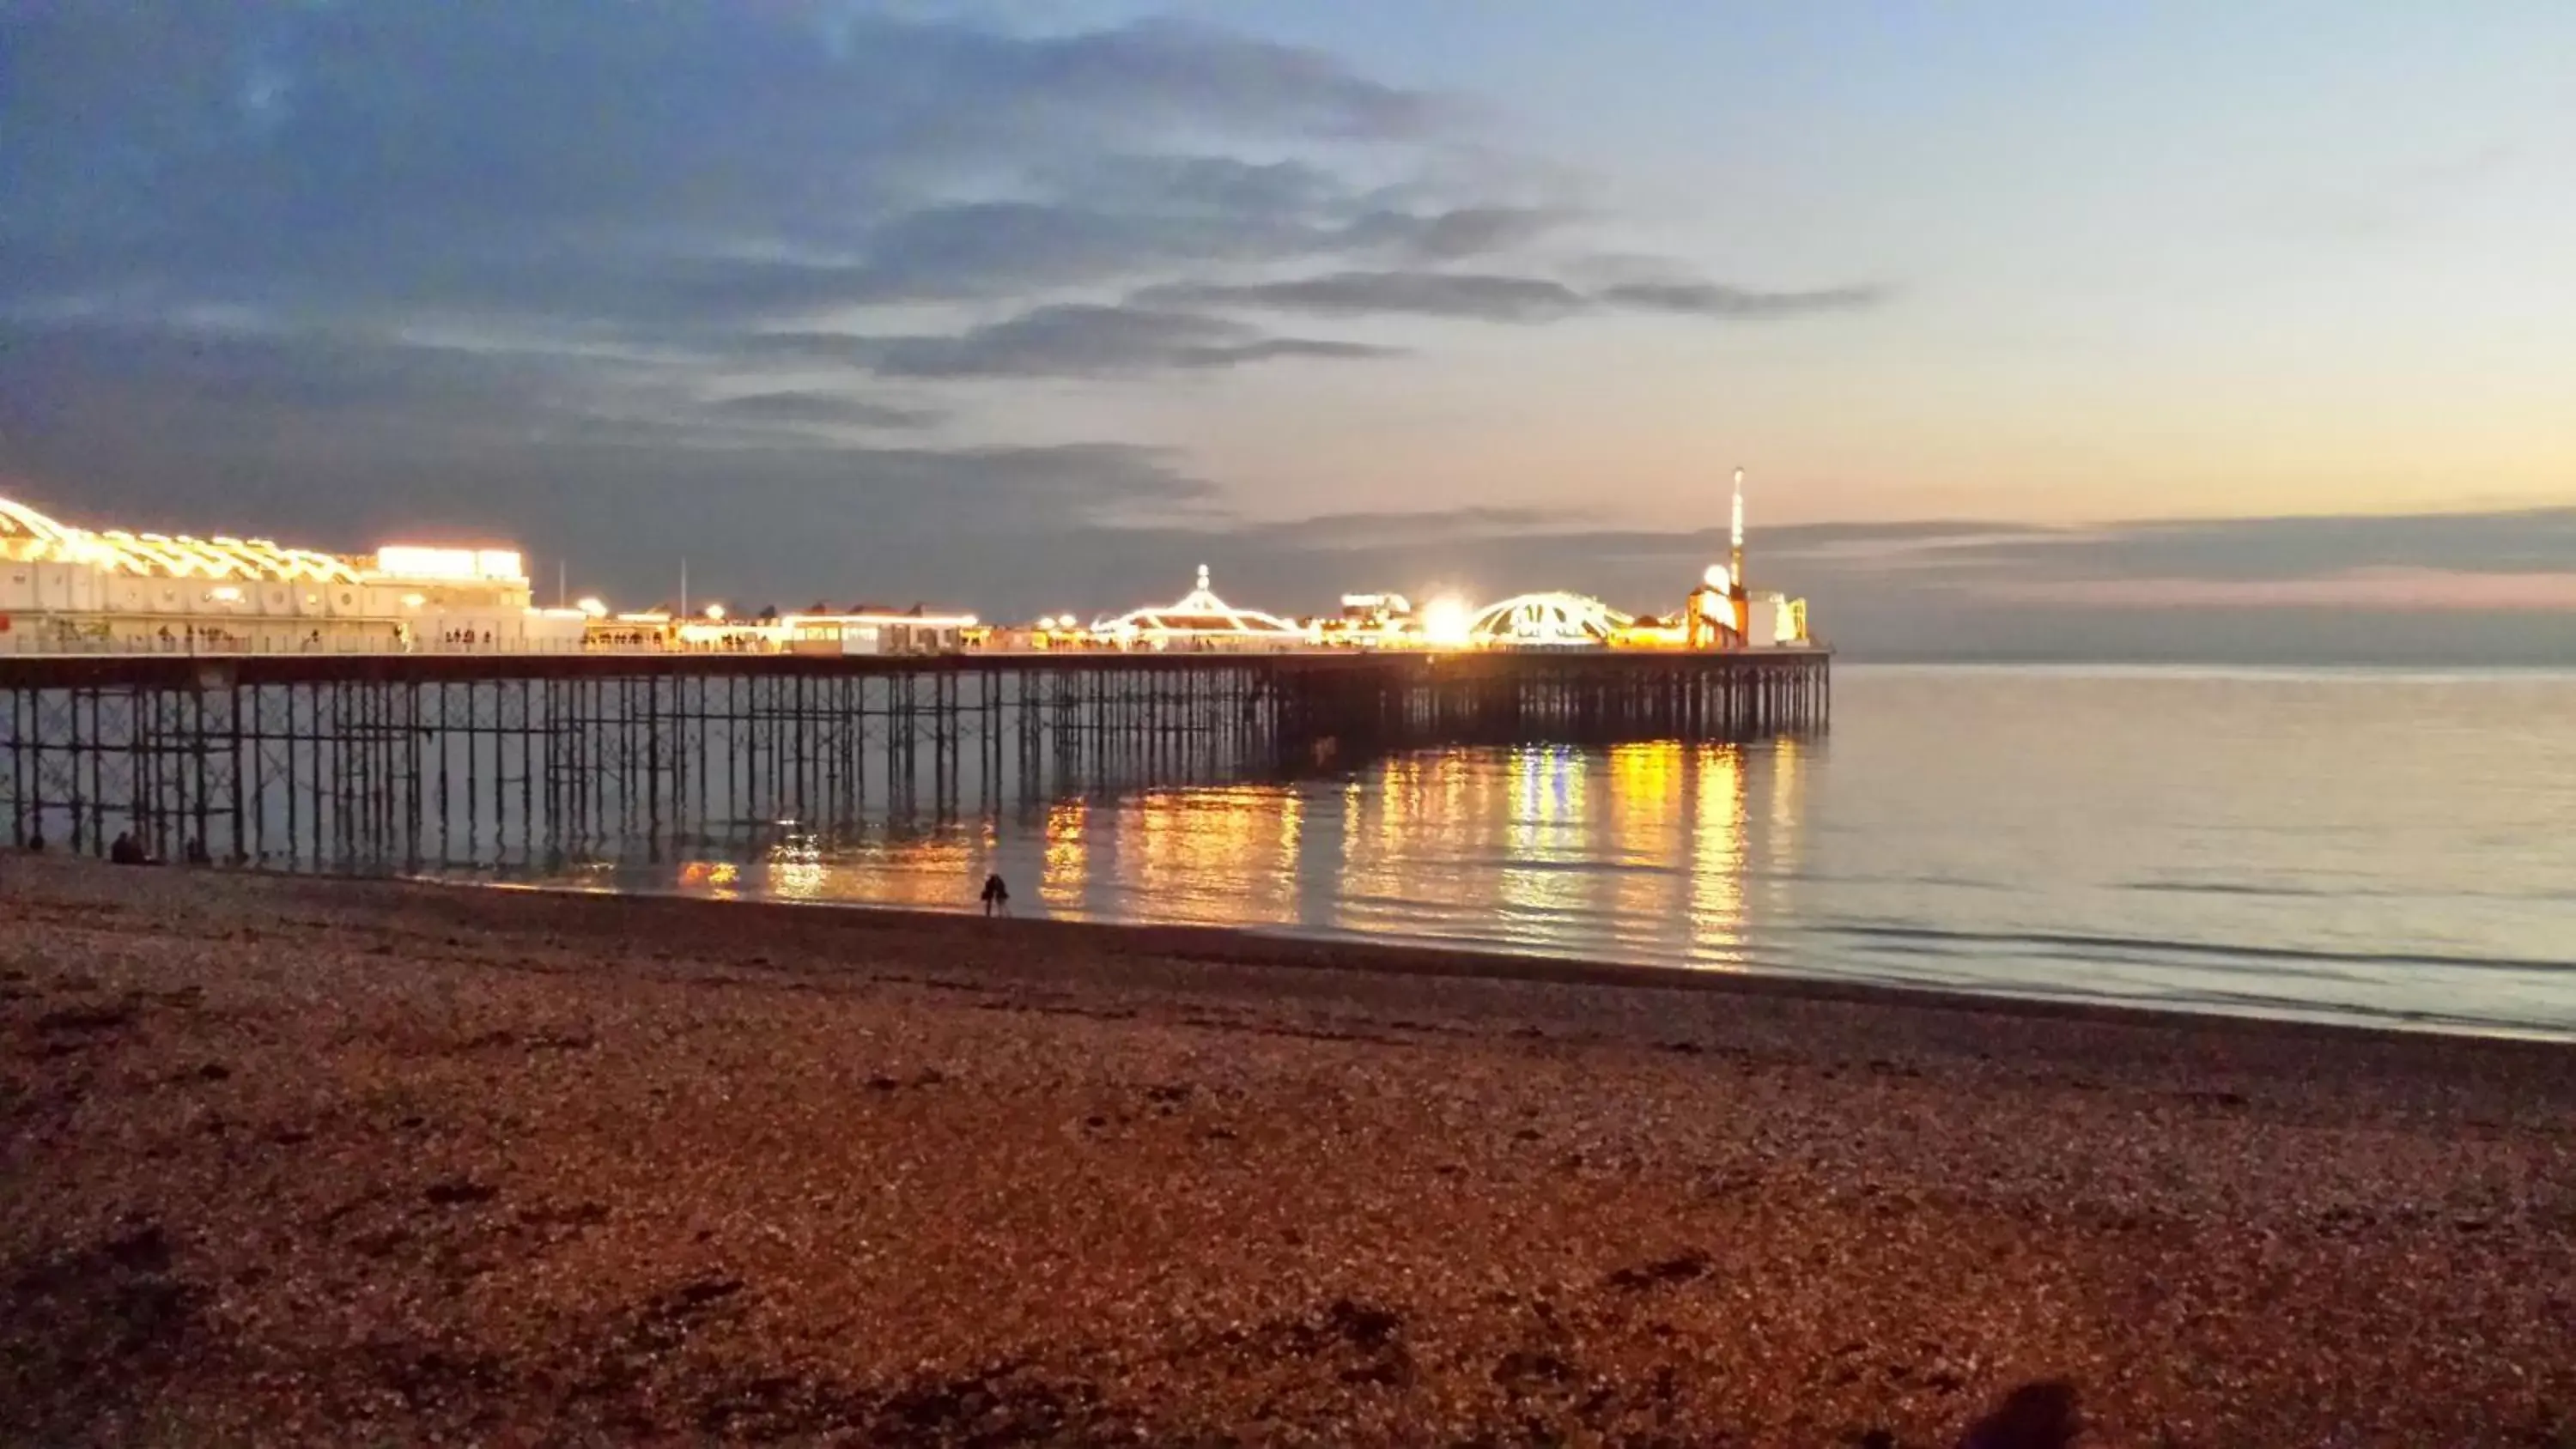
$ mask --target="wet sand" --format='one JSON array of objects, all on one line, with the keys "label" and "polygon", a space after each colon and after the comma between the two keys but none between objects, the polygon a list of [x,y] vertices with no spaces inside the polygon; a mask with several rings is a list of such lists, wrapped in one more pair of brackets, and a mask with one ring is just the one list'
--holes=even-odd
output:
[{"label": "wet sand", "polygon": [[0,873],[0,1441],[20,1443],[766,1442],[880,1444],[2576,1445],[2576,1048],[1757,983],[1160,930],[138,870],[10,857]]}]

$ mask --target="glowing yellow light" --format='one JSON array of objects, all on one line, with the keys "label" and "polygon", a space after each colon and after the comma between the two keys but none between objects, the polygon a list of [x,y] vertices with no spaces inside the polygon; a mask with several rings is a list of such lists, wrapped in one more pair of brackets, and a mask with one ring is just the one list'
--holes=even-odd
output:
[{"label": "glowing yellow light", "polygon": [[705,615],[708,620],[715,622],[721,622],[725,617],[725,610],[721,604],[709,604],[705,611]]},{"label": "glowing yellow light", "polygon": [[1730,585],[1730,574],[1724,565],[1712,564],[1704,572],[1704,580],[1708,587],[1721,593],[1727,592]]},{"label": "glowing yellow light", "polygon": [[410,546],[388,546],[377,551],[378,568],[386,574],[415,578],[470,579],[474,576],[474,556],[471,550],[444,549]]},{"label": "glowing yellow light", "polygon": [[1516,645],[1577,647],[1610,642],[1615,635],[1636,621],[1590,597],[1565,593],[1544,593],[1517,596],[1485,607],[1469,624],[1473,637]]},{"label": "glowing yellow light", "polygon": [[209,590],[206,597],[211,601],[225,603],[240,602],[243,592],[236,586],[223,586]]},{"label": "glowing yellow light", "polygon": [[411,608],[420,608],[426,601],[425,596],[416,592],[404,595],[402,601],[405,606]]},{"label": "glowing yellow light", "polygon": [[1474,611],[1467,603],[1453,596],[1444,596],[1429,602],[1422,611],[1421,619],[1423,634],[1429,643],[1442,647],[1458,647],[1469,643]]},{"label": "glowing yellow light", "polygon": [[514,581],[524,578],[520,554],[506,550],[478,550],[400,545],[389,545],[378,550],[375,561],[379,573],[400,578],[464,581]]},{"label": "glowing yellow light", "polygon": [[582,614],[592,618],[601,618],[607,615],[608,607],[604,601],[597,597],[584,597],[576,602],[576,609]]}]

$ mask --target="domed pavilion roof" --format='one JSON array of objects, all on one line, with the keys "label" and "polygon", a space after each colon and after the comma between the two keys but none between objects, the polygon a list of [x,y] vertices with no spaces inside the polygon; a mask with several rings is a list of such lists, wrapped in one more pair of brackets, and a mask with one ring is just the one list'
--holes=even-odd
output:
[{"label": "domed pavilion roof", "polygon": [[1171,604],[1144,607],[1095,625],[1095,631],[1108,634],[1144,634],[1268,638],[1303,637],[1303,629],[1299,625],[1262,611],[1235,607],[1212,592],[1208,567],[1198,567],[1195,589]]}]

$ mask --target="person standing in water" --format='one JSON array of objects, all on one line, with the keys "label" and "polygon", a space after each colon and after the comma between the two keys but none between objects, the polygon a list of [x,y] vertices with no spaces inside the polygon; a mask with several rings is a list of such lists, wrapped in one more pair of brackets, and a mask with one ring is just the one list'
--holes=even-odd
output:
[{"label": "person standing in water", "polygon": [[982,886],[981,898],[985,916],[1009,915],[1009,893],[1003,878],[997,873],[990,873]]}]

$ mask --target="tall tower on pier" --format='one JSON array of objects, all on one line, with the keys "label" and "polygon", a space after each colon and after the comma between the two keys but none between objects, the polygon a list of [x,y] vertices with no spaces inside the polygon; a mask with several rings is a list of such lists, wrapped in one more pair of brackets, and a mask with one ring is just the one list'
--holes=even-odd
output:
[{"label": "tall tower on pier", "polygon": [[1739,639],[1749,638],[1749,600],[1744,573],[1745,521],[1743,486],[1744,470],[1739,466],[1733,472],[1733,486],[1729,583],[1735,628]]}]

